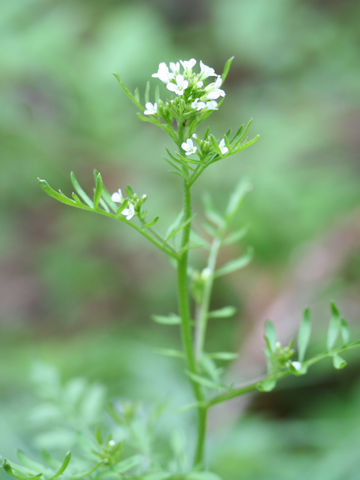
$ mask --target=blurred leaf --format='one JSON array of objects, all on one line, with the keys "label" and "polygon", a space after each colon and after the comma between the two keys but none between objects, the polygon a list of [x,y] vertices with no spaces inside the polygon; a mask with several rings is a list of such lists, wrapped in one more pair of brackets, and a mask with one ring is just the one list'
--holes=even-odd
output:
[{"label": "blurred leaf", "polygon": [[276,384],[276,380],[272,379],[265,379],[257,384],[257,389],[262,392],[269,392],[273,390],[275,388]]},{"label": "blurred leaf", "polygon": [[310,339],[312,326],[311,325],[310,310],[307,308],[304,312],[302,320],[300,326],[298,334],[298,356],[300,363],[304,360],[307,347]]},{"label": "blurred leaf", "polygon": [[338,355],[334,355],[332,356],[333,364],[334,368],[339,370],[344,368],[347,366],[347,362],[340,356]]},{"label": "blurred leaf", "polygon": [[215,273],[215,277],[218,277],[232,273],[237,270],[241,269],[245,267],[249,264],[253,257],[253,250],[250,246],[247,250],[247,253],[240,257],[232,261],[231,261],[224,266],[217,269]]},{"label": "blurred leaf", "polygon": [[349,343],[350,339],[350,334],[348,324],[346,320],[342,317],[341,316],[340,323],[340,331],[343,342],[346,346]]},{"label": "blurred leaf", "polygon": [[55,474],[48,479],[48,480],[52,480],[60,476],[67,468],[70,462],[71,458],[71,452],[67,452],[65,457],[60,467]]},{"label": "blurred leaf", "polygon": [[340,321],[340,315],[338,310],[334,302],[331,302],[331,317],[328,329],[327,344],[327,349],[330,350],[333,348],[337,339],[340,329],[341,322]]},{"label": "blurred leaf", "polygon": [[238,356],[238,354],[237,353],[229,352],[216,352],[214,353],[209,353],[208,356],[216,360],[226,361],[230,361],[235,360]]},{"label": "blurred leaf", "polygon": [[179,325],[181,322],[181,320],[179,316],[175,314],[171,314],[166,316],[158,315],[152,315],[152,317],[151,317],[153,321],[159,324],[170,325]]},{"label": "blurred leaf", "polygon": [[75,190],[80,197],[90,208],[94,208],[94,204],[87,194],[86,193],[82,188],[77,180],[75,175],[74,172],[71,172],[70,175],[73,186]]},{"label": "blurred leaf", "polygon": [[209,318],[227,318],[232,316],[235,315],[236,311],[236,308],[232,306],[228,306],[215,310],[209,312],[208,315]]},{"label": "blurred leaf", "polygon": [[276,352],[277,336],[275,328],[275,327],[272,321],[268,320],[266,321],[265,330],[265,339],[267,339],[272,352]]}]

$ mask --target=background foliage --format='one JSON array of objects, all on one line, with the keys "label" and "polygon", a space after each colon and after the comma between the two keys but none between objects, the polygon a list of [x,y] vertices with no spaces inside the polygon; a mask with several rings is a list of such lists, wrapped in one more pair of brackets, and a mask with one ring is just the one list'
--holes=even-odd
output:
[{"label": "background foliage", "polygon": [[[0,391],[0,452],[12,456],[17,445],[24,449],[34,448],[32,424],[27,417],[41,392],[39,388],[31,389],[29,369],[35,359],[58,366],[64,382],[79,376],[106,385],[110,399],[121,396],[159,401],[159,391],[186,393],[175,363],[163,364],[150,348],[179,340],[149,324],[150,313],[163,313],[176,308],[172,270],[150,247],[127,231],[109,222],[56,204],[43,195],[35,179],[38,175],[70,192],[69,171],[73,170],[91,187],[93,167],[100,170],[110,190],[127,183],[149,196],[148,206],[151,211],[166,209],[159,223],[165,229],[171,213],[180,203],[180,190],[163,159],[165,137],[153,127],[139,123],[130,104],[111,75],[117,71],[131,88],[143,85],[160,61],[196,57],[220,71],[226,57],[236,56],[226,87],[230,99],[210,122],[220,135],[232,121],[237,124],[254,117],[253,133],[261,133],[261,141],[222,168],[210,168],[198,186],[198,201],[207,189],[220,206],[237,178],[249,177],[255,187],[243,208],[239,223],[250,226],[245,243],[255,246],[255,259],[249,268],[218,287],[214,300],[227,298],[241,309],[237,319],[212,325],[214,344],[238,348],[248,340],[255,364],[263,345],[256,332],[270,312],[280,313],[285,338],[290,335],[303,307],[309,304],[316,313],[319,331],[329,298],[334,298],[355,328],[360,309],[358,296],[360,260],[359,167],[360,75],[358,22],[360,7],[356,0],[334,1],[267,0],[179,1],[86,1],[24,0],[2,3],[0,7],[0,98],[1,204],[0,267]],[[356,406],[359,393],[356,364],[339,378],[323,366],[306,380],[285,384],[282,391],[251,399],[250,414],[228,433],[213,425],[214,469],[229,479],[298,479],[308,469],[314,479],[355,479],[359,468],[355,448],[360,419]],[[239,405],[218,416],[236,418]]]}]

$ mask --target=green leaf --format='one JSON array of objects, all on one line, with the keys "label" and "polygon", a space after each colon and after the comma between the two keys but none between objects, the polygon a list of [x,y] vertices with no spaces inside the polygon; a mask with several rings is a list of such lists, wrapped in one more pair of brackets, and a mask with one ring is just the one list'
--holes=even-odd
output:
[{"label": "green leaf", "polygon": [[[195,216],[195,214],[190,217],[182,222],[178,223],[178,222],[171,227],[173,228],[169,229],[169,230],[165,239],[165,241],[168,241],[178,234],[178,233],[190,224]],[[182,219],[183,215],[182,216],[180,220]]]},{"label": "green leaf", "polygon": [[276,380],[269,378],[258,383],[256,388],[260,391],[263,392],[269,392],[273,390],[275,388],[276,384]]},{"label": "green leaf", "polygon": [[75,175],[74,172],[72,172],[70,173],[71,181],[75,190],[81,199],[91,208],[95,207],[94,206],[93,202],[82,188],[77,180]]},{"label": "green leaf", "polygon": [[158,221],[160,217],[158,216],[156,216],[152,221],[142,225],[141,229],[146,229],[151,227],[155,225]]},{"label": "green leaf", "polygon": [[26,467],[36,472],[40,472],[44,470],[44,466],[26,456],[26,455],[21,449],[17,450],[17,455],[21,463]]},{"label": "green leaf", "polygon": [[211,380],[210,379],[194,373],[187,371],[187,374],[194,382],[199,384],[207,388],[215,389],[220,390],[222,390],[226,387]]},{"label": "green leaf", "polygon": [[223,82],[225,81],[227,77],[232,63],[234,59],[234,56],[232,56],[226,61],[223,72],[222,76],[222,80]]},{"label": "green leaf", "polygon": [[224,266],[215,271],[215,277],[220,277],[220,276],[229,274],[237,270],[241,269],[245,267],[249,264],[253,257],[253,249],[249,247],[246,254],[230,262]]},{"label": "green leaf", "polygon": [[120,77],[118,74],[114,73],[113,75],[118,82],[125,93],[128,97],[139,109],[143,111],[144,109],[142,105],[141,104],[130,91],[125,85],[120,78]]},{"label": "green leaf", "polygon": [[206,217],[215,225],[220,228],[224,225],[224,220],[221,216],[214,208],[211,199],[210,195],[206,194],[203,197],[203,201]]},{"label": "green leaf", "polygon": [[102,178],[100,172],[94,171],[95,181],[96,185],[94,193],[94,201],[93,199],[94,208],[98,208],[99,203],[101,198],[103,186]]},{"label": "green leaf", "polygon": [[114,468],[114,470],[118,473],[123,473],[128,471],[139,465],[143,462],[143,457],[140,455],[134,455],[118,463]]},{"label": "green leaf", "polygon": [[237,353],[229,352],[216,352],[208,354],[209,357],[216,360],[225,361],[230,361],[235,360],[238,356],[238,354]]},{"label": "green leaf", "polygon": [[182,322],[179,316],[175,314],[171,314],[166,316],[158,315],[152,315],[152,317],[151,317],[153,321],[159,324],[168,325],[178,325]]},{"label": "green leaf", "polygon": [[332,358],[334,368],[339,370],[344,368],[345,366],[346,368],[347,363],[342,357],[337,354],[335,355],[333,355]]},{"label": "green leaf", "polygon": [[341,322],[340,321],[340,315],[338,310],[334,302],[331,302],[331,317],[328,329],[327,342],[327,349],[330,350],[333,348],[337,339],[340,329]]},{"label": "green leaf", "polygon": [[229,245],[234,243],[240,240],[246,235],[248,231],[248,227],[243,227],[238,230],[227,236],[223,242],[224,245]]},{"label": "green leaf", "polygon": [[58,477],[65,471],[69,464],[71,459],[71,451],[67,452],[63,461],[61,465],[55,474],[47,480],[52,480]]},{"label": "green leaf", "polygon": [[229,222],[238,212],[246,196],[252,189],[252,185],[248,182],[241,181],[238,185],[230,197],[225,216],[227,222]]},{"label": "green leaf", "polygon": [[62,203],[63,203],[70,206],[76,206],[76,201],[73,200],[66,196],[60,191],[58,192],[51,187],[45,179],[42,179],[38,178],[39,184],[40,182],[41,187],[45,192],[46,194]]},{"label": "green leaf", "polygon": [[300,362],[304,361],[306,351],[310,338],[312,326],[311,325],[310,310],[307,308],[304,312],[302,320],[300,326],[298,334],[298,357]]},{"label": "green leaf", "polygon": [[183,359],[184,357],[184,353],[181,351],[174,349],[162,348],[158,348],[160,349],[156,349],[155,352],[161,355],[162,355],[174,358],[179,358]]},{"label": "green leaf", "polygon": [[225,318],[232,317],[236,312],[236,308],[232,306],[227,306],[210,312],[209,311],[208,318]]},{"label": "green leaf", "polygon": [[222,480],[219,476],[211,472],[205,471],[203,472],[192,472],[188,474],[185,478],[187,480]]},{"label": "green leaf", "polygon": [[265,326],[265,339],[267,340],[271,350],[271,352],[276,352],[277,336],[275,328],[275,327],[272,321],[268,320],[267,319]]},{"label": "green leaf", "polygon": [[346,320],[342,317],[340,319],[340,331],[344,346],[348,344],[350,340],[350,336],[348,324]]}]

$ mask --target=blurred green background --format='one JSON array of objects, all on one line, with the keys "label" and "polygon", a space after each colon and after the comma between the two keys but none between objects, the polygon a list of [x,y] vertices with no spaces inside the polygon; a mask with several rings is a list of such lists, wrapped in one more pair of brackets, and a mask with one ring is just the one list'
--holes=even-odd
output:
[{"label": "blurred green background", "polygon": [[[152,351],[153,347],[177,344],[177,335],[150,324],[150,313],[166,314],[176,308],[173,271],[166,261],[141,239],[114,223],[57,204],[44,195],[35,179],[39,176],[65,192],[71,192],[69,173],[72,169],[87,188],[92,189],[92,169],[99,168],[110,191],[130,183],[138,193],[147,192],[149,212],[162,212],[159,228],[164,230],[181,204],[181,187],[163,159],[167,138],[152,126],[139,122],[131,105],[111,75],[116,71],[130,88],[142,87],[161,62],[196,57],[220,72],[227,57],[236,56],[225,89],[228,95],[221,110],[210,118],[210,126],[218,136],[253,118],[252,134],[260,133],[261,140],[248,150],[208,170],[196,186],[196,200],[200,206],[202,194],[209,190],[220,209],[237,181],[248,177],[255,187],[245,203],[239,223],[249,226],[249,234],[239,247],[254,245],[255,259],[250,267],[216,286],[214,306],[232,303],[240,310],[235,319],[211,326],[210,346],[240,350],[240,359],[233,369],[234,376],[246,376],[249,362],[261,367],[261,328],[270,313],[286,340],[294,332],[304,306],[310,306],[314,312],[318,335],[325,325],[329,300],[334,299],[358,334],[360,269],[360,157],[360,3],[356,0],[213,0],[156,0],[138,1],[102,0],[21,0],[0,2],[0,152],[1,164],[0,187],[0,453],[12,456],[17,446],[35,451],[33,425],[26,415],[37,401],[29,373],[35,360],[56,366],[64,381],[79,376],[105,384],[110,398],[123,397],[160,401],[164,392],[178,392],[181,399],[187,390],[176,363],[165,362]],[[212,468],[228,480],[299,480],[307,473],[313,480],[359,479],[360,398],[359,355],[354,355],[349,369],[336,374],[325,364],[305,379],[284,383],[278,392],[249,399],[248,414],[238,404],[218,413],[236,426],[220,429],[215,418],[211,438]],[[238,251],[224,252],[223,260]]]}]

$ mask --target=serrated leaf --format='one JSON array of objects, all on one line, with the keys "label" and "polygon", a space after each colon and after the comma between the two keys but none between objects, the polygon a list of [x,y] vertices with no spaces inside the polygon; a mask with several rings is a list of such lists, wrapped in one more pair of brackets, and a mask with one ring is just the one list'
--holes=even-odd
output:
[{"label": "serrated leaf", "polygon": [[159,324],[168,325],[178,325],[182,322],[179,316],[175,314],[171,314],[166,316],[158,315],[152,315],[152,317],[151,317],[153,321]]},{"label": "serrated leaf", "polygon": [[310,339],[312,326],[311,325],[310,310],[307,308],[304,312],[302,320],[299,329],[298,336],[297,341],[298,339],[298,356],[300,363],[304,360],[307,347]]},{"label": "serrated leaf", "polygon": [[256,388],[260,391],[263,392],[269,392],[273,390],[275,388],[276,384],[276,380],[272,379],[268,378],[270,379],[266,379],[258,383]]},{"label": "serrated leaf", "polygon": [[340,356],[336,354],[337,355],[333,355],[332,358],[334,368],[339,370],[344,368],[347,366],[347,362]]},{"label": "serrated leaf", "polygon": [[90,198],[82,188],[79,183],[73,171],[70,174],[71,181],[75,190],[79,196],[84,202],[86,204],[91,208],[95,206]]},{"label": "serrated leaf", "polygon": [[348,324],[346,320],[342,317],[340,319],[340,331],[341,335],[344,345],[346,345],[349,343],[350,339],[350,334]]},{"label": "serrated leaf", "polygon": [[215,273],[215,277],[218,277],[232,273],[237,270],[241,269],[245,267],[249,264],[253,257],[253,249],[249,247],[246,254],[232,261],[231,261],[224,266],[217,269]]},{"label": "serrated leaf", "polygon": [[102,178],[100,173],[98,172],[94,172],[96,185],[95,187],[93,203],[94,204],[94,208],[98,208],[99,203],[101,198],[103,186]]},{"label": "serrated leaf", "polygon": [[69,464],[71,459],[71,451],[67,452],[63,461],[61,465],[55,474],[48,479],[48,480],[52,480],[58,477],[65,471]]},{"label": "serrated leaf", "polygon": [[208,317],[209,318],[227,318],[232,316],[235,315],[236,311],[236,308],[232,306],[228,306],[209,312]]},{"label": "serrated leaf", "polygon": [[237,353],[229,352],[215,352],[213,353],[208,354],[208,355],[210,358],[221,361],[230,361],[235,360],[238,356],[238,354]]},{"label": "serrated leaf", "polygon": [[268,343],[272,353],[276,351],[277,337],[277,336],[274,324],[271,320],[267,320],[265,326],[265,339],[268,340]]},{"label": "serrated leaf", "polygon": [[327,350],[331,350],[335,344],[336,341],[340,330],[340,315],[338,310],[334,302],[331,302],[331,316],[328,329],[327,342]]},{"label": "serrated leaf", "polygon": [[219,384],[213,381],[208,378],[202,376],[188,371],[187,374],[195,383],[197,383],[202,386],[213,389],[222,390],[225,388],[224,385]]}]

